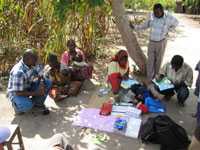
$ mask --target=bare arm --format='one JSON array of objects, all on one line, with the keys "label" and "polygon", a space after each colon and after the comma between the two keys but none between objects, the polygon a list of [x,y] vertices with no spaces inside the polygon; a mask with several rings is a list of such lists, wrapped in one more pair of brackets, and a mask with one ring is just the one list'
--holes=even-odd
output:
[{"label": "bare arm", "polygon": [[145,22],[139,25],[131,25],[133,24],[129,25],[132,26],[130,27],[136,30],[144,30],[150,27],[150,22],[151,14],[149,14],[149,15],[145,21]]}]

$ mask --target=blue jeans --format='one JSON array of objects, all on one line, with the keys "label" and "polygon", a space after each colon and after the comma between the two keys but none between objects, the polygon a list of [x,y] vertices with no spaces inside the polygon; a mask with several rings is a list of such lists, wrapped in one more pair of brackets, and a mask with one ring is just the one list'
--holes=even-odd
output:
[{"label": "blue jeans", "polygon": [[[44,106],[44,101],[45,103],[46,97],[47,97],[52,84],[50,80],[46,79],[45,80],[44,82],[45,86],[45,95],[43,96],[34,96],[31,98],[27,96],[16,96],[18,95],[13,96],[12,100],[12,104],[16,112],[26,112],[33,108],[35,106]],[[35,91],[39,90],[39,82],[35,82],[37,83],[33,83],[31,87],[30,91]]]}]

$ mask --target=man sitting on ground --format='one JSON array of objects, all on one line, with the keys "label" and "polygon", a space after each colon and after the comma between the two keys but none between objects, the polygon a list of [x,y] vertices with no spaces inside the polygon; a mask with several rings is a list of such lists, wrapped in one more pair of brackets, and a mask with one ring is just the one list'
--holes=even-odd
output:
[{"label": "man sitting on ground", "polygon": [[174,91],[177,93],[178,104],[181,106],[184,106],[184,102],[185,102],[189,95],[189,91],[188,87],[190,87],[192,86],[193,78],[193,71],[191,67],[188,64],[184,63],[184,61],[183,57],[179,55],[174,55],[170,63],[166,63],[161,70],[159,75],[157,76],[157,80],[161,80],[162,78],[167,77],[174,85],[174,90],[171,91],[172,92],[163,93],[165,96],[169,98],[174,95]]},{"label": "man sitting on ground", "polygon": [[28,111],[34,107],[35,106],[41,108],[42,108],[43,114],[48,114],[49,110],[45,107],[44,102],[48,94],[49,90],[51,86],[51,82],[50,81],[45,79],[40,76],[38,71],[36,68],[37,59],[38,59],[36,52],[30,49],[27,49],[23,55],[22,59],[14,66],[10,72],[10,75],[9,79],[7,93],[8,91],[8,97],[12,103],[12,105],[17,115]]}]

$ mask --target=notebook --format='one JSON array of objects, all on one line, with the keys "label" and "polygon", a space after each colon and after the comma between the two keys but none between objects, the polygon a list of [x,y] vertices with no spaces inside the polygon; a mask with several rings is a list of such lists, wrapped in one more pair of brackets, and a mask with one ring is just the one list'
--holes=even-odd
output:
[{"label": "notebook", "polygon": [[129,79],[127,80],[123,80],[121,83],[121,87],[125,89],[127,89],[131,88],[131,86],[135,84],[139,84],[139,82],[133,79]]},{"label": "notebook", "polygon": [[173,89],[174,87],[174,86],[169,79],[165,78],[162,79],[162,80],[158,82],[159,81],[155,81],[157,80],[155,79],[152,80],[154,84],[156,84],[158,87],[160,91],[168,90],[169,89]]}]

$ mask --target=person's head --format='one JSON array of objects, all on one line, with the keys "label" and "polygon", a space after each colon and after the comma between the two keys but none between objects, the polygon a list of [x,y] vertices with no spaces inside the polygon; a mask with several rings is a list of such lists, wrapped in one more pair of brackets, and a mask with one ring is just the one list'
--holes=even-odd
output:
[{"label": "person's head", "polygon": [[32,49],[29,49],[25,50],[25,51],[22,58],[23,58],[23,62],[29,67],[32,67],[36,65],[38,58],[37,53]]},{"label": "person's head", "polygon": [[174,55],[171,61],[171,65],[174,70],[177,71],[182,67],[184,61],[183,57],[179,55],[175,55],[175,57]]},{"label": "person's head", "polygon": [[70,55],[75,56],[76,54],[76,49],[75,51],[76,45],[75,40],[71,39],[67,41],[67,46],[69,50]]},{"label": "person's head", "polygon": [[48,60],[47,61],[50,67],[54,69],[59,69],[59,63],[57,59],[57,56],[55,54],[51,54],[51,52],[48,56]]},{"label": "person's head", "polygon": [[164,10],[163,6],[159,3],[156,3],[153,7],[153,12],[155,17],[160,18],[162,18],[164,15]]},{"label": "person's head", "polygon": [[120,50],[115,56],[114,60],[118,62],[120,66],[120,67],[125,68],[127,67],[128,59],[128,55],[127,51],[123,50]]}]

